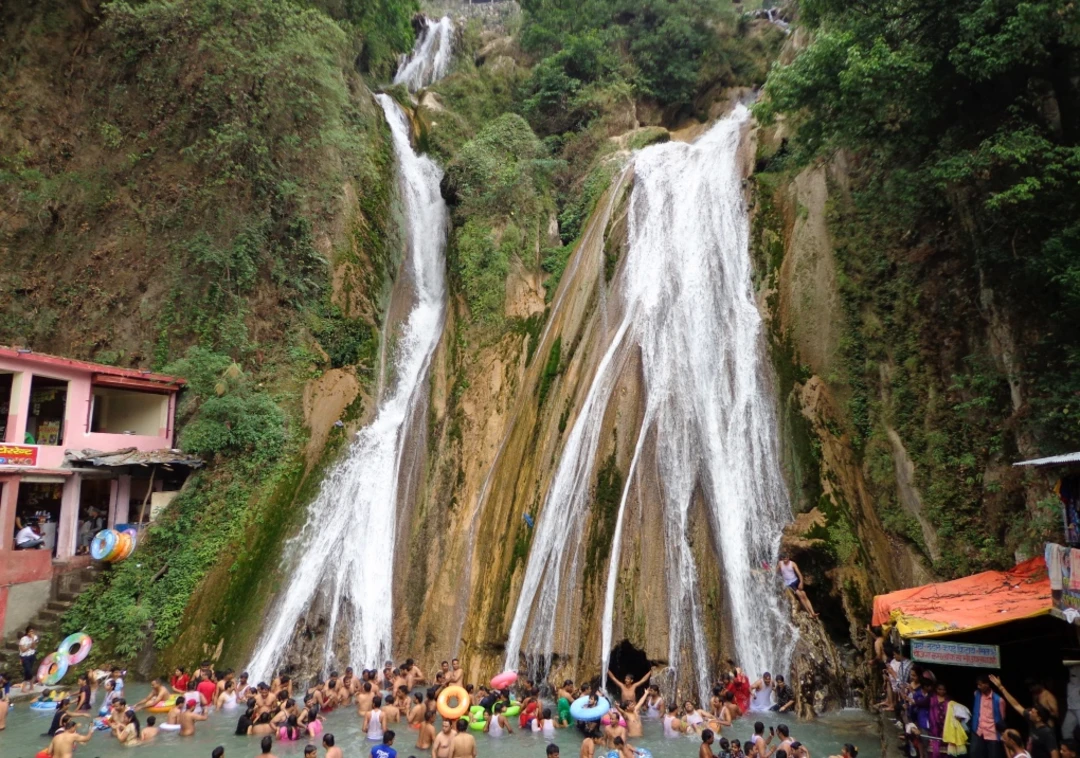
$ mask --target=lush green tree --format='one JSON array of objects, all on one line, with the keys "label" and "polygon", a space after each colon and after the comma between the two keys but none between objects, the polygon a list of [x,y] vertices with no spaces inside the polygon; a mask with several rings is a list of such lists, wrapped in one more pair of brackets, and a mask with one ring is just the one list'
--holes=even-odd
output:
[{"label": "lush green tree", "polygon": [[840,148],[852,149],[880,173],[884,199],[915,229],[934,223],[948,226],[987,282],[1013,301],[1032,338],[1024,347],[1034,420],[1050,445],[1080,445],[1076,394],[1080,389],[1080,337],[1080,152],[1080,8],[1065,0],[895,0],[888,2],[809,0],[801,5],[804,21],[815,30],[812,43],[789,64],[772,70],[757,115],[767,122],[782,112],[794,127],[795,153],[805,158]]}]

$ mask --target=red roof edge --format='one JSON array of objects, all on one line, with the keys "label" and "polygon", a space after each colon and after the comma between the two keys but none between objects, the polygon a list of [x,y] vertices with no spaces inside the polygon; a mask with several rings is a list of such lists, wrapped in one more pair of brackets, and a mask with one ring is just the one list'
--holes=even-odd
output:
[{"label": "red roof edge", "polygon": [[176,391],[187,382],[184,378],[150,372],[145,370],[122,368],[34,352],[27,348],[13,348],[0,345],[0,357],[13,359],[48,366],[80,370],[95,374],[127,378],[155,384],[172,385],[160,388],[164,390]]}]

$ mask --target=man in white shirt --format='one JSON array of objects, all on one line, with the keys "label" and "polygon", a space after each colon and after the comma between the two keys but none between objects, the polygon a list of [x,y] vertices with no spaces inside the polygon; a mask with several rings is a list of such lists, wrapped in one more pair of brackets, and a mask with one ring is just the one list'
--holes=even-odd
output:
[{"label": "man in white shirt", "polygon": [[18,532],[15,539],[16,545],[16,550],[38,549],[44,546],[44,540],[38,530],[38,526],[36,522],[29,523]]},{"label": "man in white shirt", "polygon": [[36,658],[36,648],[39,638],[32,626],[27,626],[25,633],[19,640],[19,654],[23,670],[24,680],[20,690],[25,691],[32,689],[34,682]]}]

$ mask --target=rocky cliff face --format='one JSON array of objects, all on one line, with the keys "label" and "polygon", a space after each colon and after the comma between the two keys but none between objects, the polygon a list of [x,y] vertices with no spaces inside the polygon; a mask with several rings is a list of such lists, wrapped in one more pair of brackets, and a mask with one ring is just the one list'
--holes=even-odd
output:
[{"label": "rocky cliff face", "polygon": [[[53,1],[42,6],[53,30],[46,47],[25,47],[4,92],[21,96],[0,114],[0,156],[8,202],[0,212],[0,291],[11,303],[0,312],[0,339],[76,356],[130,364],[171,361],[192,343],[231,353],[287,412],[288,445],[269,468],[232,470],[228,460],[257,457],[251,447],[220,452],[193,524],[227,500],[237,526],[221,549],[231,560],[153,555],[123,600],[148,668],[210,657],[236,667],[249,659],[268,601],[281,586],[283,544],[297,529],[325,468],[370,415],[381,340],[409,283],[397,270],[393,166],[384,126],[337,26],[319,25],[333,101],[342,109],[302,133],[325,148],[297,158],[293,132],[248,135],[269,140],[276,160],[256,193],[212,159],[208,113],[227,106],[202,84],[209,71],[162,68],[150,22],[137,14],[103,26],[97,6]],[[986,509],[990,524],[1002,524],[1018,499],[1038,505],[1009,472],[1005,450],[1032,451],[1027,436],[1001,445],[985,402],[1023,414],[1026,381],[1018,361],[1016,323],[990,287],[938,251],[892,244],[888,256],[861,255],[879,242],[857,236],[858,159],[844,152],[805,168],[786,161],[782,126],[758,133],[746,153],[758,304],[769,326],[785,473],[795,513],[783,540],[804,570],[821,622],[791,608],[800,636],[791,671],[802,717],[842,703],[868,686],[861,658],[872,595],[1002,557],[998,545],[957,548],[950,510],[954,490]],[[547,256],[560,245],[560,223],[551,194],[530,198],[529,212],[483,218],[498,243],[517,233],[492,328],[478,317],[469,287],[457,279],[430,379],[428,423],[410,451],[410,496],[400,506],[394,580],[395,652],[429,662],[459,655],[470,680],[479,682],[501,667],[538,516],[562,451],[613,327],[602,308],[625,250],[632,172],[621,172],[629,150],[657,140],[695,138],[705,125],[614,88],[601,105],[595,128],[567,146],[596,160],[568,183],[573,193],[601,192],[553,293]],[[602,605],[617,506],[643,416],[641,365],[633,354],[622,367],[602,425],[588,516],[574,526],[582,548],[558,608],[552,677],[590,678],[600,671]],[[614,662],[628,669],[670,663],[665,559],[657,484],[646,471],[628,505],[613,621]],[[476,67],[412,104],[416,143],[451,163],[467,141],[504,111],[531,64],[504,29],[464,45]],[[714,539],[693,542],[709,654],[719,664],[735,649]],[[291,661],[309,671],[324,630],[316,606],[298,631]],[[702,95],[699,112],[715,119],[731,100],[717,87]],[[164,592],[172,559],[198,579]],[[9,31],[31,27],[33,12],[1,10]],[[689,512],[693,532],[707,535],[712,528],[701,501]],[[248,71],[249,80],[278,93],[275,76]],[[145,599],[171,593],[181,598],[163,612]],[[216,33],[210,25],[183,29],[193,40]],[[151,82],[152,104],[138,99],[136,82]],[[971,355],[986,359],[984,374],[966,370]],[[155,640],[162,618],[176,631]],[[897,266],[883,273],[874,265],[885,257]],[[805,40],[797,31],[786,57]],[[225,109],[226,122],[248,116]],[[993,374],[990,391],[977,382]]]}]

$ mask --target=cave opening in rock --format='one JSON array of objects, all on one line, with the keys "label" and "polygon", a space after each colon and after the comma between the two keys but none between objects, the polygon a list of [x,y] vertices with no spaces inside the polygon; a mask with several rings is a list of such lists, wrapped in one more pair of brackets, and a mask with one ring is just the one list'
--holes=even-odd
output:
[{"label": "cave opening in rock", "polygon": [[[649,659],[644,651],[631,644],[628,640],[624,639],[611,650],[609,661],[609,670],[612,676],[621,682],[627,674],[637,681],[647,674],[657,663]],[[612,695],[617,694],[618,690],[610,680],[602,684]],[[637,697],[642,695],[647,683],[637,687]]]}]

